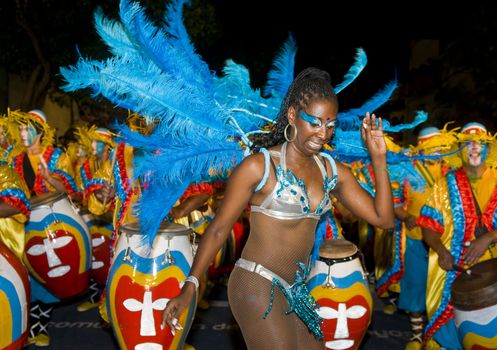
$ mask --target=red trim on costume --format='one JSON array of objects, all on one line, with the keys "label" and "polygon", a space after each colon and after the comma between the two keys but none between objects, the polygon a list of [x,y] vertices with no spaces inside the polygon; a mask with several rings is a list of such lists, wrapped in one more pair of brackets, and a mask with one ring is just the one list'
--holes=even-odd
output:
[{"label": "red trim on costume", "polygon": [[[473,195],[472,193],[471,186],[463,169],[462,168],[455,171],[455,176],[458,187],[460,194],[462,204],[465,217],[465,230],[464,234],[463,243],[469,241],[474,238],[474,233],[479,221],[475,205],[476,198],[473,199]],[[463,255],[465,249],[463,249]]]},{"label": "red trim on costume", "polygon": [[440,234],[441,236],[444,232],[444,229],[442,225],[437,221],[433,218],[422,215],[417,218],[416,222],[417,226],[430,229]]},{"label": "red trim on costume", "polygon": [[210,195],[214,194],[214,188],[212,184],[206,183],[201,183],[197,184],[193,184],[188,186],[188,187],[182,196],[181,195],[180,201],[182,201],[194,195],[199,194],[206,194]]},{"label": "red trim on costume", "polygon": [[55,177],[62,182],[63,185],[66,190],[68,195],[72,196],[76,196],[82,199],[82,193],[78,191],[77,191],[72,187],[70,183],[66,177],[60,174],[54,172],[50,174]]},{"label": "red trim on costume", "polygon": [[493,224],[493,220],[494,214],[497,209],[497,187],[496,185],[493,192],[481,217],[481,221],[489,231],[493,231],[494,229]]},{"label": "red trim on costume", "polygon": [[[126,169],[126,165],[124,157],[125,145],[124,143],[119,143],[116,148],[116,166],[118,167],[119,173],[121,177],[121,184],[119,184],[123,190],[126,194],[126,197],[120,211],[120,215],[118,218],[114,228],[113,234],[111,238],[111,251],[113,251],[116,243],[118,235],[118,231],[123,222],[130,205],[132,197],[135,191],[130,183]],[[112,171],[113,174],[113,168]]]},{"label": "red trim on costume", "polygon": [[[462,204],[465,222],[465,228],[464,230],[463,245],[459,261],[454,262],[459,266],[464,267],[464,260],[462,259],[467,249],[464,245],[464,243],[473,239],[475,230],[479,220],[474,201],[471,186],[464,170],[461,168],[453,172],[454,173]],[[430,329],[426,333],[424,337],[425,341],[432,337],[439,329],[454,317],[453,307],[450,301],[447,307],[438,318]],[[461,273],[457,273],[458,276]]]},{"label": "red trim on costume", "polygon": [[215,189],[225,189],[226,187],[226,182],[220,181],[215,181],[211,183],[212,187]]},{"label": "red trim on costume", "polygon": [[372,164],[368,164],[367,166],[367,170],[370,177],[374,186],[376,186],[376,181],[374,172]]},{"label": "red trim on costume", "polygon": [[404,265],[404,250],[403,239],[402,239],[405,234],[405,226],[401,225],[399,236],[399,251],[394,254],[399,257],[400,266],[398,271],[390,276],[386,282],[378,288],[376,292],[379,297],[383,295],[388,292],[388,288],[395,283],[399,283],[403,276],[405,270]]},{"label": "red trim on costume", "polygon": [[333,234],[333,230],[330,223],[330,219],[328,218],[326,218],[326,231],[325,238],[326,240],[331,239],[332,239],[334,235]]},{"label": "red trim on costume", "polygon": [[104,185],[97,183],[90,185],[89,186],[85,188],[85,198],[89,198],[90,195],[94,192],[104,187],[102,186]]},{"label": "red trim on costume", "polygon": [[26,218],[29,218],[30,214],[31,211],[29,209],[23,201],[17,197],[13,196],[2,196],[1,198],[0,196],[0,200],[3,200],[6,204],[19,210],[22,214],[26,216]]},{"label": "red trim on costume", "polygon": [[93,178],[90,166],[89,161],[87,158],[83,164],[83,170],[85,174],[87,182],[88,180],[89,182]]},{"label": "red trim on costume", "polygon": [[19,175],[23,181],[25,184],[26,182],[24,176],[23,165],[23,161],[25,154],[26,153],[22,153],[15,157],[14,162],[14,168]]}]

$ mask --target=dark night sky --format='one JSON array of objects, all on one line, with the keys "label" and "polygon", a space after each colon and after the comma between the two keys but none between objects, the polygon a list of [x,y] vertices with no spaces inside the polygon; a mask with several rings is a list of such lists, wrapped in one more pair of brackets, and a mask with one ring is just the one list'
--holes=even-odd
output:
[{"label": "dark night sky", "polygon": [[[328,70],[334,84],[340,82],[352,63],[356,48],[362,47],[368,55],[368,65],[359,78],[339,96],[341,109],[356,106],[396,76],[400,84],[407,82],[411,40],[416,39],[439,39],[444,43],[471,31],[480,18],[496,23],[497,5],[468,2],[455,6],[453,2],[445,5],[437,1],[404,1],[389,5],[378,2],[362,2],[346,0],[325,1],[307,0],[303,1],[249,0],[207,0],[215,9],[215,22],[219,30],[218,37],[207,43],[197,43],[198,50],[209,66],[219,72],[225,60],[229,58],[248,67],[251,73],[253,86],[259,88],[263,86],[273,58],[289,34],[293,34],[297,42],[296,73],[309,65]],[[73,6],[63,0],[44,1],[32,0],[28,16],[47,21],[60,33],[68,26],[67,21],[58,21]],[[79,45],[85,57],[94,57],[82,41],[96,37],[91,15],[92,9],[88,6],[78,19],[85,25],[74,26],[67,33],[65,50],[75,56],[74,46]],[[0,12],[6,17],[4,23],[8,30],[15,29],[15,0],[0,1]],[[104,5],[106,15],[112,16],[117,13],[118,0],[85,0],[89,3]],[[25,44],[31,46],[25,33],[17,28],[19,38],[23,38]],[[205,0],[193,0],[192,4],[203,7]],[[143,4],[159,2],[164,0],[137,0]],[[8,44],[3,46],[4,52],[16,52]],[[479,65],[478,56],[476,60],[468,61],[473,65]],[[75,13],[66,18],[72,23]],[[66,64],[75,64],[75,60]],[[47,8],[49,2],[53,7]]]},{"label": "dark night sky", "polygon": [[339,82],[352,63],[356,48],[362,47],[368,55],[368,65],[356,82],[357,86],[367,94],[373,93],[397,74],[400,83],[406,79],[411,39],[452,39],[463,31],[469,17],[478,10],[478,6],[471,5],[443,7],[439,5],[424,5],[420,2],[402,2],[402,5],[388,7],[377,2],[364,3],[349,1],[309,1],[289,2],[252,0],[254,1],[212,1],[224,36],[205,52],[201,52],[212,67],[218,69],[224,59],[230,58],[249,67],[252,74],[254,85],[261,86],[270,67],[271,60],[286,38],[289,32],[293,33],[298,45],[296,64],[296,72],[308,66],[314,66],[327,70],[331,75],[334,83]]}]

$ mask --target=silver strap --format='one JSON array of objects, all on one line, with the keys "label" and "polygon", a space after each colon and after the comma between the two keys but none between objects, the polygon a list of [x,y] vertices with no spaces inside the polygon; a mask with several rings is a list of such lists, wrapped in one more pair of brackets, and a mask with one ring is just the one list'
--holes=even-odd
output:
[{"label": "silver strap", "polygon": [[256,273],[263,277],[272,282],[274,278],[275,279],[279,280],[286,290],[291,287],[286,281],[276,274],[262,265],[255,262],[251,261],[241,258],[239,258],[235,264],[235,265],[248,271]]}]

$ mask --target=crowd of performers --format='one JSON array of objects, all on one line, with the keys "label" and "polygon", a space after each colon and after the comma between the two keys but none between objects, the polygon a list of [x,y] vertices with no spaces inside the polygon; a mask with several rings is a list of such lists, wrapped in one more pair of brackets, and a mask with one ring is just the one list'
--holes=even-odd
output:
[{"label": "crowd of performers", "polygon": [[[0,120],[0,349],[19,349],[26,344],[50,345],[47,323],[55,303],[87,295],[88,299],[77,306],[80,313],[98,306],[102,319],[110,324],[121,349],[179,349],[192,347],[185,342],[197,308],[208,308],[208,286],[224,279],[236,266],[270,280],[266,312],[260,315],[235,315],[255,320],[279,318],[284,299],[293,322],[286,330],[310,331],[328,349],[358,349],[372,319],[372,291],[385,301],[384,313],[407,312],[413,333],[405,349],[496,349],[497,298],[492,290],[497,221],[497,147],[494,135],[479,123],[420,129],[415,146],[396,141],[395,133],[413,129],[428,119],[425,112],[418,112],[412,124],[390,125],[387,115],[381,123],[369,115],[388,101],[397,85],[393,81],[358,108],[338,112],[337,95],[362,72],[367,60],[363,51],[358,49],[356,60],[341,82],[332,88],[328,73],[309,68],[294,79],[295,41],[290,37],[276,58],[263,91],[251,87],[248,69],[228,59],[221,76],[210,70],[192,46],[182,20],[184,0],[171,1],[162,28],[151,23],[138,3],[120,0],[120,21],[108,19],[98,10],[95,15],[96,30],[110,49],[112,57],[101,62],[82,58],[74,67],[61,69],[67,92],[86,88],[131,111],[126,124],[114,124],[111,130],[90,124],[75,127],[75,142],[55,147],[54,132],[42,110],[8,111]],[[245,208],[203,277],[190,275],[197,247],[211,221],[219,215],[227,180],[238,164],[257,151],[264,155],[264,170],[257,193],[274,173],[279,184],[268,198],[298,211],[291,215],[319,220],[314,235],[306,235],[310,262],[300,261],[293,284],[255,262],[240,258],[251,230],[249,218],[272,210],[263,204]],[[305,182],[286,167],[285,152],[299,142],[296,125],[323,130],[334,137],[313,155],[325,197],[312,213]],[[356,177],[351,187],[370,203],[376,198],[394,198],[382,208],[367,206],[396,217],[393,229],[384,223],[374,227],[350,212],[332,189],[350,173]],[[279,131],[281,149],[268,151],[263,147],[254,147],[254,137]],[[195,286],[195,297],[179,316],[169,318],[185,286]],[[384,166],[372,161],[370,142],[378,134],[388,151],[377,157]],[[269,216],[268,223],[289,233],[293,222]],[[310,109],[325,105],[333,116],[325,121],[311,114]],[[268,341],[258,333],[251,336],[261,348],[267,348]],[[273,241],[274,257],[284,255]],[[281,158],[277,168],[273,158]],[[342,176],[337,180],[337,165]],[[365,217],[381,217],[375,213]]]},{"label": "crowd of performers", "polygon": [[[142,185],[132,180],[133,164],[133,149],[125,143],[116,143],[114,134],[107,129],[94,127],[76,127],[75,140],[62,148],[54,147],[54,131],[47,123],[45,114],[38,109],[29,112],[13,111],[0,119],[2,148],[1,173],[1,215],[2,271],[12,270],[19,275],[9,281],[9,273],[2,273],[4,298],[1,303],[2,313],[13,316],[2,319],[2,348],[19,348],[26,343],[47,346],[50,342],[47,326],[54,303],[87,294],[89,299],[78,306],[80,313],[99,306],[104,320],[109,321],[108,312],[120,312],[106,305],[103,288],[123,288],[113,293],[129,293],[129,287],[115,285],[108,280],[110,264],[116,253],[116,243],[121,234],[130,239],[122,225],[137,222],[132,209],[140,194]],[[496,147],[494,137],[480,123],[470,123],[459,129],[425,127],[419,132],[417,144],[403,149],[386,136],[389,150],[423,157],[411,159],[418,177],[427,185],[421,190],[410,182],[414,177],[410,175],[391,182],[397,221],[394,229],[386,230],[373,227],[358,220],[334,198],[332,211],[321,220],[318,229],[326,232],[322,248],[335,239],[355,242],[365,258],[358,269],[365,275],[369,269],[370,279],[363,279],[387,303],[383,312],[392,314],[399,308],[409,314],[412,335],[405,349],[437,348],[462,349],[464,343],[485,344],[491,340],[458,335],[451,303],[451,285],[464,268],[495,257],[495,214],[497,207],[497,175],[494,167]],[[223,197],[224,181],[216,179],[210,182],[191,184],[172,209],[166,220],[191,228],[189,243],[195,247]],[[315,291],[317,298],[334,301],[336,309],[342,300],[345,305],[344,312],[354,306],[362,306],[367,312],[347,315],[343,326],[340,314],[329,318],[335,323],[327,323],[336,342],[344,333],[353,336],[357,348],[371,320],[371,296],[357,297],[362,293],[350,288],[330,286],[327,290]],[[206,289],[231,271],[248,235],[250,211],[248,207],[233,228],[231,237],[216,257],[201,284],[198,302],[200,308],[208,308]],[[354,162],[348,165],[361,183],[374,194],[375,182],[371,165]],[[130,127],[144,134],[149,132],[143,118],[133,116],[128,119]],[[322,260],[353,256],[355,250],[338,252],[335,257],[325,250],[321,252]],[[309,278],[310,289],[322,286],[312,274]],[[123,348],[133,340],[121,339]],[[130,336],[117,331],[118,338]],[[329,275],[330,282],[341,275]],[[23,313],[29,303],[29,317]]]}]

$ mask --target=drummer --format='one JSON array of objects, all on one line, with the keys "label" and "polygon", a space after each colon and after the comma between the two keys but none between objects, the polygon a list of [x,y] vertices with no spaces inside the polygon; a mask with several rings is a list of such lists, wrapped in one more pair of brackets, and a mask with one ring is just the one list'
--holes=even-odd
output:
[{"label": "drummer", "polygon": [[496,147],[495,139],[481,123],[472,122],[463,126],[459,137],[461,150],[457,168],[448,172],[446,176],[441,178],[435,183],[426,203],[422,208],[417,224],[422,227],[423,238],[430,248],[429,253],[427,291],[427,308],[428,324],[425,331],[424,340],[428,348],[436,348],[438,344],[433,344],[433,339],[442,347],[449,349],[462,349],[457,334],[450,303],[451,286],[458,273],[453,266],[466,268],[474,264],[497,256],[497,250],[494,245],[497,240],[497,227],[493,220],[497,207],[497,171],[494,167]]},{"label": "drummer", "polygon": [[[113,216],[114,236],[118,231],[120,226],[125,223],[137,222],[137,220],[133,213],[132,207],[139,197],[141,191],[138,181],[132,181],[134,153],[132,147],[123,142],[119,142],[112,150],[109,155],[110,161],[101,162],[92,179],[85,187],[85,198],[88,202],[88,210],[95,215],[103,215],[110,212]],[[151,132],[153,124],[147,123],[146,119],[136,114],[130,114],[126,120],[130,129],[139,131],[144,134]],[[116,237],[113,237],[113,241],[116,242]],[[108,143],[109,146],[114,143]]]},{"label": "drummer", "polygon": [[85,160],[75,169],[77,182],[83,192],[85,192],[85,201],[87,198],[87,192],[94,183],[92,180],[96,172],[106,164],[107,167],[111,163],[110,154],[116,145],[113,139],[113,135],[108,129],[94,126],[89,128],[83,127],[77,128],[76,134],[78,135],[80,145],[87,156]]},{"label": "drummer", "polygon": [[[99,169],[109,169],[111,165],[110,153],[116,144],[113,139],[113,134],[107,129],[93,126],[89,128],[85,127],[78,127],[76,133],[79,141],[78,143],[86,156],[84,160],[80,162],[79,166],[75,169],[77,185],[84,194],[83,200],[83,204],[86,205],[90,194],[94,191],[95,186],[99,187],[102,182],[94,176]],[[103,288],[92,278],[89,287],[89,299],[78,306],[77,310],[82,312],[98,306],[98,302]]]},{"label": "drummer", "polygon": [[[422,233],[416,222],[419,213],[434,183],[449,170],[443,161],[443,157],[438,159],[415,160],[414,164],[416,171],[426,184],[424,191],[415,190],[414,186],[407,176],[400,186],[400,205],[396,205],[395,212],[397,219],[402,221],[406,234],[406,241],[404,255],[404,272],[400,281],[401,290],[398,303],[399,307],[408,313],[411,327],[411,337],[404,350],[415,350],[422,349],[422,337],[424,326],[424,316],[426,308],[426,285],[428,261],[426,247],[422,239]],[[410,155],[423,156],[437,155],[448,152],[457,140],[455,131],[448,131],[446,127],[441,130],[436,127],[430,126],[419,130],[416,147],[411,147]]]},{"label": "drummer", "polygon": [[[48,125],[46,115],[40,110],[33,110],[27,113],[16,111],[9,113],[10,123],[16,123],[19,128],[13,128],[13,137],[16,143],[11,164],[19,176],[23,185],[27,188],[32,197],[50,192],[65,192],[74,199],[81,199],[81,193],[77,188],[74,181],[74,174],[70,162],[61,149],[52,147],[55,130]],[[39,346],[47,346],[51,343],[47,328],[53,308],[51,304],[60,300],[54,296],[33,278],[30,278],[31,290],[30,331],[27,344],[35,344]]]},{"label": "drummer", "polygon": [[33,195],[39,195],[44,193],[57,191],[61,192],[65,192],[74,199],[81,198],[81,193],[77,188],[74,181],[74,172],[69,159],[60,148],[53,147],[55,130],[48,125],[46,115],[40,110],[33,110],[27,113],[16,111],[10,113],[9,117],[17,123],[19,127],[17,133],[14,137],[20,145],[20,152],[14,156],[12,164]]}]

